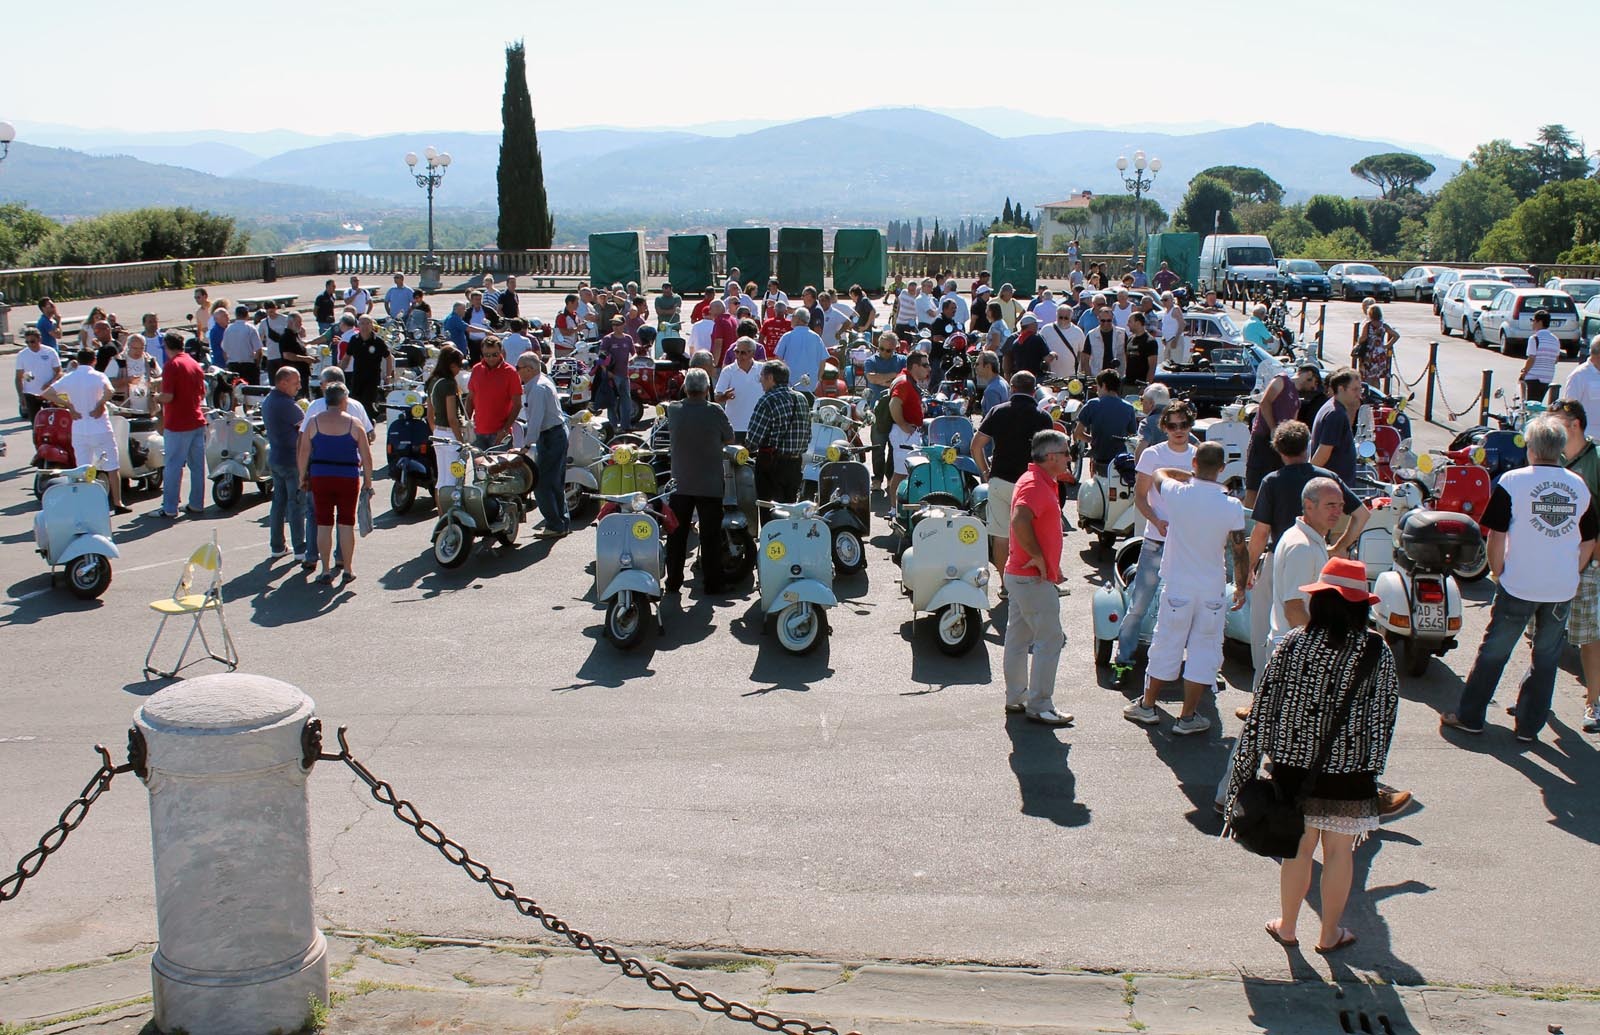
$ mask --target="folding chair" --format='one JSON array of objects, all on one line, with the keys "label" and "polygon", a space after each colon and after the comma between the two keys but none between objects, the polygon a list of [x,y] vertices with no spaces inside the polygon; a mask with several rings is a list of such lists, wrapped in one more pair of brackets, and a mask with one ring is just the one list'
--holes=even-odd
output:
[{"label": "folding chair", "polygon": [[[179,672],[206,659],[199,657],[185,664],[185,658],[197,633],[208,657],[223,664],[229,672],[237,669],[239,658],[226,622],[221,592],[222,560],[214,531],[211,540],[195,550],[187,562],[171,596],[151,602],[149,608],[161,615],[161,621],[147,654],[143,670],[146,677],[176,678]],[[162,670],[152,666],[151,659],[169,620],[193,615],[193,623],[172,670]],[[218,654],[211,646],[203,627],[203,617],[208,612],[215,612],[221,629],[223,654]],[[197,593],[192,591],[197,577],[206,581],[203,590]]]}]

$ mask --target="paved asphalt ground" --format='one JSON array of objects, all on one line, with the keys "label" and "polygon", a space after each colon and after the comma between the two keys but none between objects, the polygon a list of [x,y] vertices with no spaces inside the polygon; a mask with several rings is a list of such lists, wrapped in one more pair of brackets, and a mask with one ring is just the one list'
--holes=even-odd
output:
[{"label": "paved asphalt ground", "polygon": [[[1488,735],[1462,745],[1440,735],[1437,714],[1452,709],[1487,616],[1488,583],[1467,587],[1465,646],[1408,682],[1387,778],[1420,802],[1361,850],[1348,924],[1362,940],[1341,958],[1292,961],[1260,931],[1278,901],[1275,865],[1220,841],[1210,799],[1230,746],[1249,673],[1234,653],[1209,735],[1187,739],[1129,724],[1118,713],[1128,695],[1093,669],[1088,601],[1100,574],[1082,533],[1068,537],[1068,637],[1055,700],[1079,719],[1057,733],[1001,715],[999,633],[965,659],[946,660],[897,594],[881,531],[866,574],[841,583],[832,639],[812,657],[791,659],[764,630],[754,596],[705,601],[695,584],[665,610],[666,634],[625,655],[602,640],[591,588],[592,534],[477,553],[458,572],[438,572],[427,549],[432,510],[399,519],[384,512],[356,553],[360,580],[344,591],[310,585],[291,564],[266,561],[265,502],[167,525],[147,516],[148,498],[117,529],[123,556],[104,599],[83,605],[51,584],[32,548],[28,432],[15,418],[0,423],[10,454],[0,461],[0,638],[8,671],[0,683],[0,861],[22,855],[93,772],[95,741],[120,749],[133,712],[155,688],[138,668],[156,620],[144,605],[170,591],[183,557],[215,529],[224,549],[229,611],[247,670],[289,680],[312,694],[329,728],[348,723],[354,752],[497,872],[576,925],[622,944],[796,952],[832,958],[971,961],[1148,971],[1520,985],[1597,985],[1588,945],[1600,923],[1596,738],[1581,733],[1575,651],[1559,681],[1555,720],[1539,746],[1518,750],[1497,708]],[[311,781],[318,918],[334,928],[529,938],[536,929],[417,841],[335,764],[320,763]],[[135,778],[125,775],[6,912],[0,974],[97,957],[155,939],[146,799]],[[1518,364],[1453,340],[1440,355],[1451,401],[1470,399],[1485,364],[1508,384]],[[1404,372],[1416,377],[1437,326],[1426,305],[1394,304]],[[1347,341],[1353,305],[1330,308],[1330,353]],[[1427,427],[1418,438],[1441,445],[1448,432]]]}]

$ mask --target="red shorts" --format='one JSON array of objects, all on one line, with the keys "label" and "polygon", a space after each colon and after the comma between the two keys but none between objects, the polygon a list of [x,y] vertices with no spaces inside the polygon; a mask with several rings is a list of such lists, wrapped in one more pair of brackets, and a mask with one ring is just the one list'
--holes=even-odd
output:
[{"label": "red shorts", "polygon": [[315,521],[318,526],[354,526],[356,522],[356,512],[360,479],[326,475],[310,477],[310,482],[314,505]]}]

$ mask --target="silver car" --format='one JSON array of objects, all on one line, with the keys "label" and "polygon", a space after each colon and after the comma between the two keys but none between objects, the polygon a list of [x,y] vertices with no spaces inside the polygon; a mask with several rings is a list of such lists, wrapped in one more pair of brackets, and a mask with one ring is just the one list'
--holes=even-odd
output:
[{"label": "silver car", "polygon": [[1440,331],[1446,336],[1459,332],[1464,339],[1472,340],[1478,315],[1488,307],[1499,291],[1514,286],[1504,281],[1480,280],[1455,281],[1446,291],[1440,313]]},{"label": "silver car", "polygon": [[1580,307],[1600,293],[1600,280],[1579,278],[1551,278],[1543,285],[1546,289],[1562,291],[1571,296]]},{"label": "silver car", "polygon": [[1418,301],[1431,298],[1434,285],[1438,275],[1444,272],[1448,267],[1436,265],[1415,266],[1406,271],[1404,275],[1393,282],[1393,293],[1396,300],[1403,298]]},{"label": "silver car", "polygon": [[1579,320],[1577,307],[1570,296],[1562,292],[1539,288],[1512,287],[1500,289],[1487,308],[1479,314],[1472,340],[1481,348],[1497,344],[1505,355],[1521,357],[1526,354],[1527,342],[1533,331],[1533,316],[1542,309],[1550,315],[1550,330],[1561,342],[1564,352],[1570,356],[1576,353],[1579,340]]}]

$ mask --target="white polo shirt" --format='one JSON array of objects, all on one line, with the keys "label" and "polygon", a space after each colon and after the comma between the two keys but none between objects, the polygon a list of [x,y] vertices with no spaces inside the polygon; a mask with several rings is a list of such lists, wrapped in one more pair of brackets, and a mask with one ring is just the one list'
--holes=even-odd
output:
[{"label": "white polo shirt", "polygon": [[724,366],[719,373],[714,392],[719,394],[732,388],[735,393],[733,397],[721,403],[732,427],[735,432],[747,432],[753,411],[763,392],[761,381],[762,363],[753,363],[748,373],[741,369],[736,361]]},{"label": "white polo shirt", "polygon": [[1306,523],[1303,518],[1298,518],[1295,524],[1281,536],[1272,554],[1273,599],[1271,608],[1268,656],[1293,627],[1287,619],[1286,603],[1291,600],[1309,601],[1309,595],[1298,588],[1316,582],[1329,558],[1329,548],[1325,539]]},{"label": "white polo shirt", "polygon": [[17,354],[16,367],[23,375],[23,392],[27,395],[38,396],[45,385],[61,368],[60,356],[55,349],[46,345],[41,345],[37,351],[25,347]]},{"label": "white polo shirt", "polygon": [[1161,573],[1167,592],[1190,595],[1202,599],[1215,599],[1222,596],[1226,587],[1225,549],[1230,533],[1245,531],[1245,513],[1239,501],[1227,495],[1220,484],[1196,478],[1188,483],[1157,482],[1163,514],[1170,523],[1161,565]]}]

